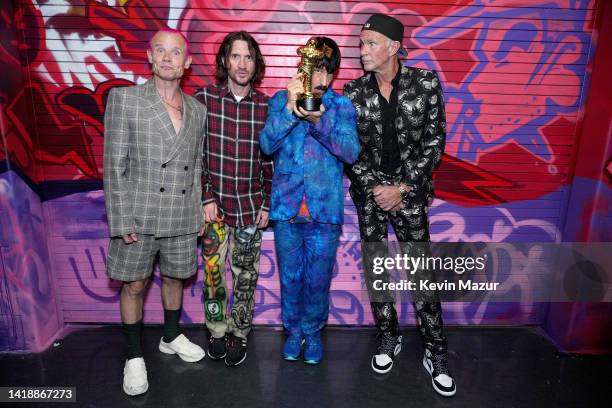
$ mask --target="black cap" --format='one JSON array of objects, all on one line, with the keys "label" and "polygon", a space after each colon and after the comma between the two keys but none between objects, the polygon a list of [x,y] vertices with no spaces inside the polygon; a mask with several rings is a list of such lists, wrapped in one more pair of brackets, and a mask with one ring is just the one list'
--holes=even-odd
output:
[{"label": "black cap", "polygon": [[403,39],[404,27],[400,21],[390,16],[382,14],[375,14],[370,16],[361,29],[375,31],[384,35],[394,41],[400,42],[400,48],[398,52],[401,56],[406,56],[407,52],[402,43]]}]

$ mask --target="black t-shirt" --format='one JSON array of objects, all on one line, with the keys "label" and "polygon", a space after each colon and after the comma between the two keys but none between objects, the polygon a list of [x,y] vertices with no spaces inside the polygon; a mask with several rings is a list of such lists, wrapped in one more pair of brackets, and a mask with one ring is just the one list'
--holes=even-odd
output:
[{"label": "black t-shirt", "polygon": [[401,166],[401,162],[397,134],[395,126],[395,120],[397,116],[398,92],[398,85],[401,72],[400,68],[392,82],[392,90],[388,102],[380,91],[375,75],[371,74],[370,82],[379,95],[382,117],[382,128],[383,126],[381,161],[379,170],[389,174],[395,174],[397,168]]}]

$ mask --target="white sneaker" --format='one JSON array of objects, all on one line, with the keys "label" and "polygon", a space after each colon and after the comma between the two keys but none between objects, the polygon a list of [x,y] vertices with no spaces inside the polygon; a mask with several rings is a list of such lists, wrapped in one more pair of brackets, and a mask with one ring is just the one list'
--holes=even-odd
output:
[{"label": "white sneaker", "polygon": [[124,368],[123,390],[127,395],[133,396],[145,393],[148,389],[147,373],[145,363],[143,357],[138,357],[126,361]]},{"label": "white sneaker", "polygon": [[169,354],[176,354],[183,360],[187,362],[196,362],[202,360],[206,355],[204,350],[199,346],[189,341],[182,333],[172,341],[168,343],[164,342],[163,337],[160,339],[159,350],[164,353]]},{"label": "white sneaker", "polygon": [[447,353],[441,354],[435,354],[426,348],[423,360],[423,365],[432,378],[432,385],[435,391],[439,394],[446,397],[450,397],[456,395],[456,385],[448,369]]}]

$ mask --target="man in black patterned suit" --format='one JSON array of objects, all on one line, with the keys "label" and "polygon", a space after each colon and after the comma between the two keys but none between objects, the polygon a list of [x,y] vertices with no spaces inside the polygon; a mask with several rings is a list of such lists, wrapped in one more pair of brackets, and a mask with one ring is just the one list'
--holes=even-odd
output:
[{"label": "man in black patterned suit", "polygon": [[[445,144],[445,116],[443,95],[437,72],[403,66],[398,58],[407,54],[401,43],[404,29],[402,23],[390,16],[378,14],[371,16],[364,25],[360,34],[361,61],[367,74],[345,85],[345,94],[353,103],[357,111],[357,125],[362,149],[358,160],[347,170],[351,181],[350,192],[357,209],[361,238],[365,280],[380,338],[379,346],[371,361],[374,372],[384,374],[391,370],[394,359],[401,350],[401,339],[397,315],[391,294],[374,288],[374,280],[389,281],[388,270],[379,275],[374,272],[374,259],[388,256],[388,223],[392,223],[403,254],[420,257],[429,254],[429,230],[427,208],[433,197],[432,173],[442,156]],[[457,387],[448,369],[447,340],[443,333],[442,311],[437,291],[413,291],[412,296],[425,349],[423,364],[432,378],[432,386],[442,396],[453,396]],[[430,271],[420,270],[411,279],[433,279]]]}]

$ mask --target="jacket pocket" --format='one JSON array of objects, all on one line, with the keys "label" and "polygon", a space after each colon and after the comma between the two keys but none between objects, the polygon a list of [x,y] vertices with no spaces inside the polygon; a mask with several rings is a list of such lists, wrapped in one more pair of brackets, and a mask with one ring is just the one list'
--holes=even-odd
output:
[{"label": "jacket pocket", "polygon": [[293,165],[293,161],[288,159],[285,157],[277,157],[274,161],[274,172],[277,172],[281,174],[291,174],[296,172],[295,168],[297,167]]}]

